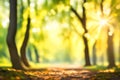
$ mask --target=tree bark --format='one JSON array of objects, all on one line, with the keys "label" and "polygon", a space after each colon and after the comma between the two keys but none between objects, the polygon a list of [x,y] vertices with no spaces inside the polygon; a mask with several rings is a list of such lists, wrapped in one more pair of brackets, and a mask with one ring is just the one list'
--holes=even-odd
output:
[{"label": "tree bark", "polygon": [[[118,54],[119,54],[118,57],[119,65],[120,63],[120,36],[119,38],[119,44],[118,49],[119,47]],[[119,37],[120,35],[120,26],[119,28]]]},{"label": "tree bark", "polygon": [[12,63],[12,67],[16,69],[24,69],[24,68],[20,60],[17,49],[15,41],[16,32],[17,30],[17,0],[10,0],[10,21],[8,29],[7,38],[7,43],[10,55],[11,63]]},{"label": "tree bark", "polygon": [[34,50],[36,58],[36,63],[39,63],[40,61],[39,57],[40,59],[40,57],[36,47],[34,46],[33,45],[34,49]]},{"label": "tree bark", "polygon": [[28,48],[28,54],[27,52],[28,56],[29,61],[33,61],[32,56],[31,48]]},{"label": "tree bark", "polygon": [[86,10],[84,6],[84,3],[86,3],[86,0],[84,0],[84,2],[82,4],[82,11],[83,9],[82,17],[78,14],[76,10],[74,10],[71,6],[71,9],[78,18],[81,23],[83,28],[85,32],[84,31],[83,39],[85,47],[84,51],[85,53],[85,66],[90,66],[90,64],[91,66],[89,53],[88,40],[86,36],[85,38],[85,34],[88,32],[86,28],[86,20],[87,22],[86,15]]},{"label": "tree bark", "polygon": [[29,38],[29,34],[30,26],[30,17],[28,15],[28,20],[27,27],[24,39],[23,43],[20,50],[21,54],[21,58],[22,62],[26,65],[25,66],[29,67],[30,66],[27,59],[26,54],[26,49]]},{"label": "tree bark", "polygon": [[[30,18],[30,10],[29,8],[28,17],[27,22],[28,20],[27,25],[27,26],[25,35],[23,43],[20,50],[21,54],[21,58],[22,62],[26,65],[25,66],[29,67],[30,66],[27,59],[26,54],[26,49],[29,38],[30,24],[31,19]],[[30,8],[30,0],[28,0],[28,7]]]},{"label": "tree bark", "polygon": [[82,25],[84,29],[85,32],[84,33],[83,38],[85,46],[85,66],[90,66],[91,65],[90,61],[89,50],[87,37],[84,35],[89,32],[87,31],[86,26],[86,20],[87,22],[86,15],[86,10],[84,6],[84,4],[86,1],[87,0],[84,0],[84,2],[82,5],[83,14]]},{"label": "tree bark", "polygon": [[[108,44],[107,53],[109,65],[108,64],[108,68],[111,68],[116,66],[115,63],[114,53],[113,40],[113,33],[112,35],[108,35],[108,42],[107,40]],[[111,30],[108,30],[108,34],[110,31]]]},{"label": "tree bark", "polygon": [[96,57],[96,46],[95,48],[96,44],[96,41],[93,46],[93,52],[92,50],[93,56],[93,60],[92,58],[93,62],[93,65],[96,65],[97,58]]},{"label": "tree bark", "polygon": [[[113,40],[113,35],[115,34],[109,35],[110,29],[108,27],[107,31],[108,39],[107,43],[108,45],[107,51],[108,63],[108,68],[111,68],[116,66],[115,63],[114,53]],[[101,14],[102,12],[101,17],[104,17],[103,4],[104,0],[101,0],[100,6],[101,12]]]},{"label": "tree bark", "polygon": [[85,66],[90,66],[91,65],[90,61],[89,52],[88,43],[87,38],[83,36],[84,43],[85,47],[84,51],[85,53]]},{"label": "tree bark", "polygon": [[[119,41],[119,53],[118,51],[119,55],[119,65],[120,63],[120,38]],[[120,33],[119,32],[119,34],[120,34]]]}]

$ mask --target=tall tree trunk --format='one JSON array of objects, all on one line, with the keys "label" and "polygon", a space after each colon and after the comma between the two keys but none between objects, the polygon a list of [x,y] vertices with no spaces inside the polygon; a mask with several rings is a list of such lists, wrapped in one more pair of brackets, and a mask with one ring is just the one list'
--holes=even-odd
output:
[{"label": "tall tree trunk", "polygon": [[[109,63],[108,68],[111,68],[116,66],[115,63],[114,53],[113,40],[113,33],[112,35],[108,35],[108,39],[107,43],[108,41],[108,46],[107,51],[108,61]],[[110,30],[108,30],[108,34],[110,33]]]},{"label": "tall tree trunk", "polygon": [[29,67],[30,66],[27,59],[26,54],[26,49],[29,38],[29,34],[30,26],[30,16],[28,16],[28,20],[27,27],[24,39],[23,43],[20,50],[21,54],[21,59],[25,65],[25,66]]},{"label": "tall tree trunk", "polygon": [[89,52],[88,41],[86,36],[84,35],[88,33],[87,29],[86,28],[86,20],[87,22],[86,15],[86,10],[84,6],[84,3],[87,3],[86,2],[86,0],[83,1],[85,2],[83,3],[82,6],[83,14],[82,25],[84,29],[85,33],[84,32],[83,38],[85,46],[85,51],[84,49],[85,53],[85,66],[90,66],[91,65],[90,61]]},{"label": "tall tree trunk", "polygon": [[[118,52],[119,56],[118,54],[119,63],[120,65],[120,36],[119,38],[119,44],[118,48],[119,48]],[[119,28],[119,37],[120,35],[120,26]]]},{"label": "tall tree trunk", "polygon": [[[113,40],[113,35],[115,34],[110,35],[112,34],[109,35],[110,31],[109,27],[107,30],[108,40],[107,42],[108,46],[107,51],[108,63],[109,63],[108,68],[111,68],[116,66],[115,63],[114,53]],[[104,10],[103,5],[104,0],[101,0],[100,6],[101,12],[102,13],[101,17],[102,17],[106,16],[104,14],[103,8]]]},{"label": "tall tree trunk", "polygon": [[84,35],[83,37],[85,48],[84,50],[85,54],[85,66],[90,66],[91,64],[90,63],[89,50],[88,45],[88,41],[86,37]]},{"label": "tall tree trunk", "polygon": [[33,61],[32,57],[32,53],[30,49],[32,48],[28,48],[28,57],[29,61]]},{"label": "tall tree trunk", "polygon": [[[119,55],[119,65],[120,63],[120,38],[119,41],[119,53],[118,51]],[[119,34],[120,34],[120,33],[119,32]]]},{"label": "tall tree trunk", "polygon": [[7,38],[7,43],[9,51],[12,64],[12,67],[16,69],[24,69],[21,63],[18,53],[15,41],[15,39],[17,28],[17,0],[10,0],[10,21],[8,29]]},{"label": "tall tree trunk", "polygon": [[82,9],[83,13],[82,11],[82,17],[78,14],[76,10],[74,10],[71,6],[71,9],[78,18],[81,23],[83,28],[85,32],[84,31],[83,39],[85,47],[84,51],[85,55],[85,66],[90,66],[91,65],[90,60],[89,52],[88,41],[87,37],[84,35],[88,33],[88,30],[86,28],[86,20],[87,22],[86,15],[86,10],[84,6],[84,5],[86,2],[86,0],[84,0],[82,4]]},{"label": "tall tree trunk", "polygon": [[[23,43],[20,50],[21,54],[21,58],[22,62],[26,65],[25,66],[29,67],[30,66],[27,59],[26,54],[26,49],[29,38],[30,24],[30,19],[31,21],[30,16],[30,10],[29,8],[28,17],[27,22],[28,20],[27,25],[27,26],[25,35]],[[30,8],[30,0],[28,0],[28,7]]]},{"label": "tall tree trunk", "polygon": [[95,48],[96,44],[96,41],[93,46],[93,52],[92,50],[93,55],[92,59],[93,61],[93,65],[96,65],[97,58],[96,57],[96,46]]},{"label": "tall tree trunk", "polygon": [[38,58],[40,58],[36,47],[34,46],[33,46],[36,58],[36,63],[37,63],[41,62],[39,61],[40,59]]}]

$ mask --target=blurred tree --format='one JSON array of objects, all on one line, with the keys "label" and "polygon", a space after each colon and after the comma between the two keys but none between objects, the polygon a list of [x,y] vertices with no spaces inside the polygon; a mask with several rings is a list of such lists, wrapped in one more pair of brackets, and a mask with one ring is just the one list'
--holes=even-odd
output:
[{"label": "blurred tree", "polygon": [[[115,34],[118,34],[118,43],[117,43],[118,44],[118,55],[119,57],[118,57],[118,60],[120,64],[120,37],[119,36],[120,36],[120,26],[119,26],[120,25],[119,22],[120,22],[120,18],[119,18],[120,17],[120,0],[111,0],[111,8],[112,8],[112,10],[111,13],[113,13],[116,14],[115,18],[117,21],[116,21],[118,23],[116,24],[116,29],[118,30],[118,33]],[[118,43],[119,43],[119,44]]]},{"label": "blurred tree", "polygon": [[71,6],[71,8],[72,12],[76,15],[81,23],[84,30],[84,33],[82,37],[83,37],[85,47],[84,51],[85,57],[85,66],[90,66],[91,65],[90,61],[89,50],[88,44],[88,40],[86,34],[87,36],[88,31],[86,27],[87,27],[86,24],[87,19],[86,16],[86,10],[84,4],[85,6],[86,0],[83,0],[82,5],[81,3],[82,11],[82,17],[78,14],[76,10]]},{"label": "blurred tree", "polygon": [[92,58],[93,62],[93,65],[96,65],[97,58],[96,55],[96,41],[93,45],[93,53],[92,51],[93,58],[92,56],[93,60]]},{"label": "blurred tree", "polygon": [[[119,53],[118,51],[119,55],[119,65],[120,63],[120,38],[119,41]],[[119,35],[120,37],[120,32]]]},{"label": "blurred tree", "polygon": [[31,48],[29,47],[28,46],[27,53],[28,59],[29,61],[33,61],[32,56]]},{"label": "blurred tree", "polygon": [[[114,45],[113,42],[113,37],[114,33],[112,29],[110,28],[112,27],[106,26],[107,28],[107,32],[108,38],[107,42],[108,46],[107,51],[108,65],[108,68],[115,67],[116,66],[115,63],[114,51],[114,47],[112,46]],[[105,17],[104,12],[104,7],[103,9],[104,5],[103,4],[104,0],[101,0],[100,6],[101,12],[101,17],[104,18]],[[111,2],[111,4],[112,4],[112,3]],[[110,16],[110,15],[109,14],[109,16]]]},{"label": "blurred tree", "polygon": [[24,69],[24,68],[20,60],[17,49],[15,41],[15,39],[17,28],[17,0],[10,0],[10,21],[7,35],[7,43],[9,51],[12,64],[12,67],[16,69]]},{"label": "blurred tree", "polygon": [[35,62],[38,63],[40,62],[40,57],[36,46],[34,44],[33,46],[36,58]]},{"label": "blurred tree", "polygon": [[36,44],[29,44],[27,51],[27,56],[29,61],[33,62],[38,63],[40,62],[40,58],[38,50],[36,46],[34,45]]},{"label": "blurred tree", "polygon": [[107,40],[108,44],[107,53],[108,60],[108,64],[109,62],[108,68],[111,68],[116,66],[115,63],[115,62],[114,49],[113,44],[114,46],[113,39],[114,34],[112,32],[112,35],[110,29],[108,29],[108,42]]},{"label": "blurred tree", "polygon": [[[28,13],[27,25],[26,28],[27,26],[26,30],[24,40],[21,47],[20,51],[21,55],[21,59],[25,65],[25,66],[29,67],[30,66],[27,59],[26,54],[26,49],[29,38],[30,24],[31,19],[30,18],[30,12],[29,10]],[[30,11],[30,1],[30,0],[28,0],[28,7]]]}]

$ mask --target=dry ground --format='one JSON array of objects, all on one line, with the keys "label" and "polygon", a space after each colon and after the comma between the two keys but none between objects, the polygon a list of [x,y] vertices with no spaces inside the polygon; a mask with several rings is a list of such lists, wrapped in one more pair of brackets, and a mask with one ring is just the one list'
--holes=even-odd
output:
[{"label": "dry ground", "polygon": [[33,70],[25,71],[12,69],[10,68],[5,69],[1,68],[0,71],[0,80],[120,80],[120,72],[102,71],[104,72],[93,71],[85,69],[79,68],[81,69],[77,68],[70,68],[64,69],[66,68],[49,68],[45,69]]}]

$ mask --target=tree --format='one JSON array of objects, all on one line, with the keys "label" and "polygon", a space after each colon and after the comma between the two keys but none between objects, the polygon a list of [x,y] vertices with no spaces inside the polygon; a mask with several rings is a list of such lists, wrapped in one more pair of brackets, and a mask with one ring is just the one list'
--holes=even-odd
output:
[{"label": "tree", "polygon": [[[119,65],[120,63],[120,39],[119,42],[119,53],[118,51],[119,55]],[[120,36],[120,33],[119,34]]]},{"label": "tree", "polygon": [[[116,66],[115,63],[114,53],[113,40],[113,34],[114,34],[111,28],[107,26],[107,30],[106,28],[108,37],[107,43],[108,45],[107,52],[108,64],[108,68],[115,67]],[[101,17],[104,18],[105,16],[103,10],[103,4],[104,0],[101,0],[100,6],[101,12]],[[109,14],[109,16],[110,16],[110,15]]]},{"label": "tree", "polygon": [[96,59],[97,61],[96,54],[96,41],[93,46],[93,52],[92,50],[93,58],[92,56],[93,60],[92,58],[93,62],[93,65],[96,65]]},{"label": "tree", "polygon": [[41,62],[40,61],[39,57],[40,58],[39,54],[35,45],[33,45],[34,50],[36,58],[35,62],[37,63]]},{"label": "tree", "polygon": [[108,44],[107,53],[109,65],[108,64],[108,68],[111,68],[116,66],[115,63],[114,53],[113,40],[113,35],[115,34],[111,34],[110,29],[108,29],[108,42],[107,40]]},{"label": "tree", "polygon": [[30,24],[30,16],[28,16],[28,20],[27,27],[24,39],[23,43],[20,50],[21,54],[21,59],[26,66],[29,67],[30,66],[27,60],[26,53],[26,49],[29,37]]},{"label": "tree", "polygon": [[10,21],[8,29],[7,38],[7,43],[10,55],[11,63],[12,63],[12,67],[16,69],[24,69],[24,68],[20,60],[17,49],[15,41],[16,32],[17,30],[17,0],[10,0]]},{"label": "tree", "polygon": [[[20,50],[21,54],[21,58],[22,62],[26,65],[25,66],[29,67],[30,66],[27,59],[26,54],[26,49],[29,38],[30,24],[31,19],[30,18],[30,11],[28,11],[28,15],[27,24],[26,28],[27,26],[26,31],[23,43]],[[30,8],[30,0],[28,0],[28,7]],[[31,9],[29,9],[29,10],[30,10]]]},{"label": "tree", "polygon": [[72,12],[76,15],[81,23],[84,30],[84,33],[82,37],[83,37],[83,39],[85,47],[84,51],[85,55],[85,66],[90,66],[91,65],[90,60],[89,53],[88,40],[86,36],[85,36],[88,32],[87,28],[86,27],[87,18],[86,17],[86,10],[84,5],[86,2],[86,0],[83,0],[82,7],[82,17],[78,14],[76,10],[71,6],[71,8]]},{"label": "tree", "polygon": [[29,46],[28,48],[28,52],[27,50],[28,58],[29,61],[33,61],[32,56],[31,48]]}]

